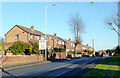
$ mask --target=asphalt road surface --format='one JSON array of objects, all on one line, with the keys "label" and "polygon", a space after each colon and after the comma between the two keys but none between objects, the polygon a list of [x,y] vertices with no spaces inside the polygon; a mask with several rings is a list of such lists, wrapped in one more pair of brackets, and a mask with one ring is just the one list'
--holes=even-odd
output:
[{"label": "asphalt road surface", "polygon": [[[32,77],[37,76],[47,76],[51,77],[55,76],[53,77],[64,76],[80,76],[84,73],[89,69],[93,67],[94,67],[95,64],[103,59],[103,57],[87,57],[85,58],[81,58],[71,59],[67,60],[67,59],[56,60],[56,61],[43,64],[39,64],[32,66],[20,68],[9,70],[3,70],[2,72],[2,76],[32,76],[30,77],[34,76]],[[81,74],[77,73],[79,72],[83,72]]]}]

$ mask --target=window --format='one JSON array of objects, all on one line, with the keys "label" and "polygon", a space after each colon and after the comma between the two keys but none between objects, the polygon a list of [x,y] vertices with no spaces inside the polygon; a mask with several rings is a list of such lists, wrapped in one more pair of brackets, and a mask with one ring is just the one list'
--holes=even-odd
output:
[{"label": "window", "polygon": [[33,37],[30,33],[30,37],[32,40]]},{"label": "window", "polygon": [[59,41],[59,44],[61,44],[61,41]]},{"label": "window", "polygon": [[39,36],[35,36],[35,39],[39,40]]},{"label": "window", "polygon": [[44,37],[41,37],[41,40],[44,40]]},{"label": "window", "polygon": [[55,38],[54,40],[57,45],[57,40]]},{"label": "window", "polygon": [[15,39],[19,39],[19,35],[18,33],[15,37]]},{"label": "window", "polygon": [[75,44],[73,44],[73,47],[75,47]]},{"label": "window", "polygon": [[64,42],[62,42],[62,45],[64,45]]}]

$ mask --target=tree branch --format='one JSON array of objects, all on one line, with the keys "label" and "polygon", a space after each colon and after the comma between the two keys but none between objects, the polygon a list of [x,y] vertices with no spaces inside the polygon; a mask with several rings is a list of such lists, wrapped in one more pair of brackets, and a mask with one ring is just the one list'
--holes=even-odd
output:
[{"label": "tree branch", "polygon": [[112,28],[118,35],[119,37],[120,35],[120,34],[112,25],[112,23],[108,23]]}]

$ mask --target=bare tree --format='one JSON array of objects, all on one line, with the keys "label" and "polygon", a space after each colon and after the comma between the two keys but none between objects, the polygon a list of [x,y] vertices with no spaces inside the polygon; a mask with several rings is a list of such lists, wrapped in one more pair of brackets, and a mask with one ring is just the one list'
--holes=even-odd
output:
[{"label": "bare tree", "polygon": [[70,31],[71,31],[74,37],[74,39],[76,43],[74,49],[74,58],[75,56],[76,48],[77,44],[78,44],[82,42],[81,35],[84,31],[85,27],[83,20],[77,13],[76,15],[71,17],[68,22],[69,25],[71,29]]},{"label": "bare tree", "polygon": [[85,26],[82,18],[77,14],[76,15],[71,17],[68,22],[69,25],[71,29],[70,31],[71,31],[73,35],[76,42],[77,43],[82,42],[81,35],[82,32],[83,34],[85,27]]},{"label": "bare tree", "polygon": [[119,15],[120,7],[120,2],[118,2],[118,4],[117,8],[118,6],[117,13],[115,13],[115,15],[109,18],[108,18],[105,20],[106,24],[110,26],[112,31],[113,29],[118,35],[119,37],[120,35],[120,31],[119,33],[120,27],[120,13]]}]

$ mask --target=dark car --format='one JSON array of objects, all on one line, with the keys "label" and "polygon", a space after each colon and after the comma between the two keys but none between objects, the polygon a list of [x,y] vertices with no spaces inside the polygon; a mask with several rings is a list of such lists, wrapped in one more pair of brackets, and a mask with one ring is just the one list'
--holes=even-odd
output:
[{"label": "dark car", "polygon": [[85,57],[90,57],[90,55],[85,55]]}]

